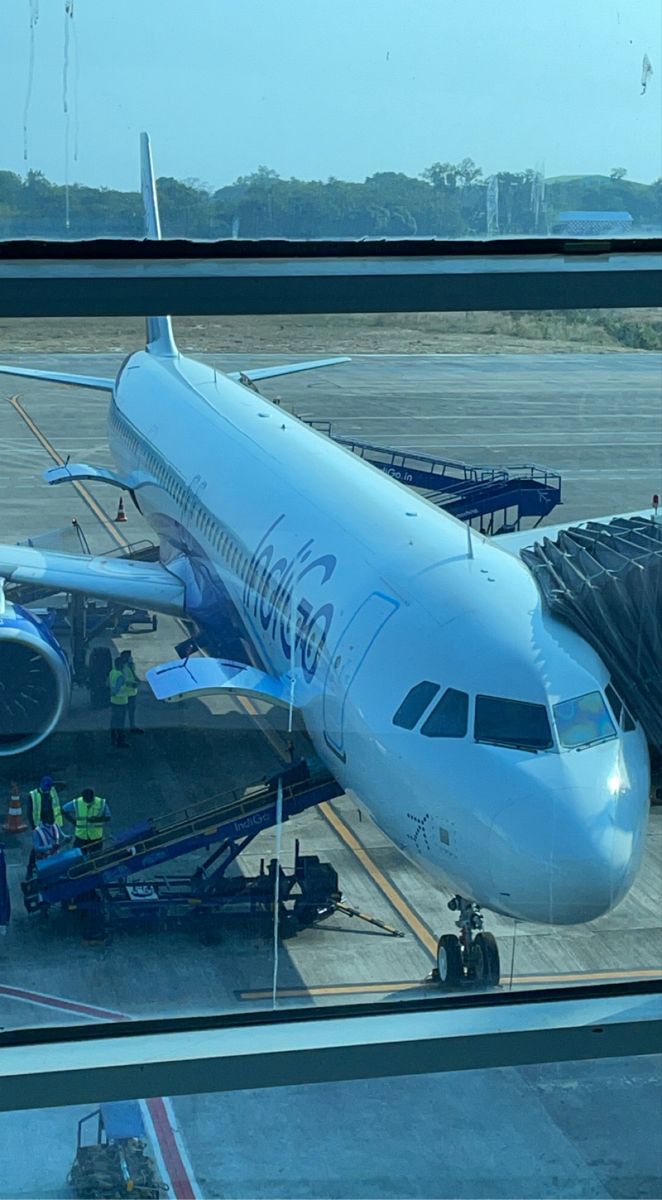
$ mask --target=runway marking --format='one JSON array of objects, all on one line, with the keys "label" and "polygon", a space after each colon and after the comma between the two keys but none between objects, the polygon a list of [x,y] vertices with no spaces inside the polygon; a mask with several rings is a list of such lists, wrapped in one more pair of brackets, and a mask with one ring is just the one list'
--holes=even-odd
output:
[{"label": "runway marking", "polygon": [[79,1015],[87,1016],[96,1020],[121,1021],[129,1019],[123,1013],[77,1002],[61,997],[6,985],[0,985],[0,995],[16,999],[39,1006],[63,1011],[74,1012]]},{"label": "runway marking", "polygon": [[[166,1177],[172,1196],[177,1200],[201,1200],[202,1194],[198,1186],[179,1132],[170,1099],[162,1097],[153,1097],[140,1101],[141,1107],[148,1115],[147,1124],[152,1126],[154,1133],[153,1144],[160,1169]],[[61,997],[0,984],[0,994],[42,1007],[71,1012],[98,1021],[130,1021],[134,1019],[126,1014],[89,1005]]]},{"label": "runway marking", "polygon": [[[309,987],[295,987],[278,989],[277,998],[298,998],[304,996],[330,996],[372,994],[413,991],[427,988],[436,991],[438,986],[435,980],[423,979],[418,981],[396,981],[379,983],[326,985],[316,985]],[[548,975],[528,975],[514,976],[507,984],[514,984],[544,985],[562,982],[568,983],[614,980],[632,980],[662,977],[662,969],[641,969],[629,971],[609,971],[583,972]],[[239,992],[239,998],[244,1001],[271,1000],[272,990],[254,990]]]},{"label": "runway marking", "polygon": [[[126,549],[129,543],[121,534],[108,514],[83,484],[77,480],[72,480],[72,485],[86,505],[87,505],[116,543],[121,548]],[[20,402],[18,395],[8,396],[8,401],[52,460],[59,466],[65,466],[65,461],[38,427],[36,423]]]},{"label": "runway marking", "polygon": [[155,1136],[153,1144],[159,1148],[160,1169],[165,1168],[165,1174],[169,1180],[172,1193],[178,1200],[200,1200],[202,1194],[195,1180],[187,1153],[184,1149],[180,1134],[177,1128],[171,1103],[168,1098],[156,1097],[144,1101]]}]

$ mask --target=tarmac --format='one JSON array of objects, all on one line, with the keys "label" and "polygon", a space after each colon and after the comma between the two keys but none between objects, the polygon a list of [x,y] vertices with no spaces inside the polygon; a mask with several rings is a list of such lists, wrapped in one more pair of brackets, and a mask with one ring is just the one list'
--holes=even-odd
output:
[{"label": "tarmac", "polygon": [[[173,1195],[208,1196],[659,1196],[662,1184],[662,1103],[657,1062],[629,1060],[308,1087],[304,1089],[173,1099],[166,1113],[170,1135],[153,1139]],[[550,524],[646,507],[662,480],[662,355],[630,354],[522,356],[356,356],[344,366],[262,384],[262,391],[303,415],[333,421],[334,431],[389,446],[490,465],[534,462],[561,471],[565,505],[549,516]],[[93,1019],[97,1009],[134,1018],[272,1007],[273,954],[271,932],[227,922],[212,940],[184,927],[137,934],[119,928],[108,945],[86,946],[70,914],[57,911],[44,920],[26,915],[19,892],[30,840],[23,834],[5,838],[13,902],[12,923],[0,946],[0,1008],[3,1027]],[[303,849],[335,865],[346,902],[402,931],[400,939],[340,913],[280,945],[277,1002],[282,1007],[427,995],[437,934],[453,929],[445,893],[403,858],[352,794],[300,816],[283,829],[283,861],[287,865],[297,836]],[[124,753],[111,750],[105,712],[91,711],[86,690],[75,689],[71,714],[49,741],[21,758],[0,761],[0,788],[5,795],[13,778],[24,792],[48,770],[69,798],[89,784],[109,799],[113,830],[274,774],[282,764],[286,738],[280,714],[258,705],[258,717],[229,698],[160,706],[145,689],[140,698],[140,722],[145,730]],[[80,523],[93,553],[154,536],[132,507],[127,525],[114,525],[116,493],[100,485],[75,493],[66,486],[48,489],[39,476],[58,456],[108,465],[105,394],[4,377],[0,379],[0,502],[4,516],[0,540],[13,542]],[[610,915],[573,929],[520,925],[486,914],[486,925],[499,938],[505,989],[656,976],[662,962],[662,809],[653,809],[644,867],[630,894]],[[65,1196],[79,1110],[0,1115],[0,1137],[17,1151],[0,1181],[0,1197]],[[157,630],[113,637],[112,646],[132,648],[139,674],[169,658],[185,634],[179,621],[160,617]],[[16,364],[112,376],[121,355],[15,355]],[[249,874],[274,853],[274,834],[266,831],[255,841],[240,865]],[[274,356],[202,356],[222,369],[267,365]],[[50,1150],[38,1159],[29,1151],[37,1135]],[[200,860],[170,864],[181,875]],[[6,399],[19,394],[23,413]]]}]

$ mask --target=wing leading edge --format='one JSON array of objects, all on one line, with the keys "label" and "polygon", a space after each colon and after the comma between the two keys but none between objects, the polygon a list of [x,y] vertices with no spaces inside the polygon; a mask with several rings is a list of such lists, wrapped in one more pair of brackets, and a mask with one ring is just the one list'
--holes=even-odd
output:
[{"label": "wing leading edge", "polygon": [[315,360],[269,367],[250,369],[244,371],[228,373],[228,377],[237,382],[249,381],[253,382],[309,370],[327,367],[351,361],[348,356],[319,360]]},{"label": "wing leading edge", "polygon": [[[16,367],[0,363],[0,373],[24,378],[48,381],[69,385],[113,392],[115,385],[115,380],[103,377]],[[348,356],[319,360],[315,360],[229,373],[228,377],[237,382],[256,382],[267,379],[335,365],[351,361]]]},{"label": "wing leading edge", "polygon": [[21,368],[0,364],[0,374],[4,374],[32,379],[50,381],[58,383],[108,391],[112,392],[115,385],[115,380],[102,377],[64,373],[28,368]]},{"label": "wing leading edge", "polygon": [[147,608],[168,615],[183,616],[185,603],[184,583],[161,563],[148,563],[111,557],[87,557],[14,545],[0,545],[0,579],[17,583],[26,583],[47,588],[82,594],[131,606]]}]

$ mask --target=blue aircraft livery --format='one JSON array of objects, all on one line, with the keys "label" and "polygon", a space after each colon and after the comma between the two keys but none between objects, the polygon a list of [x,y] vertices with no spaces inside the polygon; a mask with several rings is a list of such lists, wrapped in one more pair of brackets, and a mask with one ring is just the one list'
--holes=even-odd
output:
[{"label": "blue aircraft livery", "polygon": [[243,602],[249,614],[260,623],[263,630],[289,662],[293,655],[308,684],[314,679],[333,620],[334,607],[321,596],[311,599],[333,576],[337,563],[335,554],[316,554],[314,538],[306,539],[294,554],[288,557],[277,550],[273,534],[285,519],[283,512],[267,529],[258,543],[249,562],[243,592]]}]

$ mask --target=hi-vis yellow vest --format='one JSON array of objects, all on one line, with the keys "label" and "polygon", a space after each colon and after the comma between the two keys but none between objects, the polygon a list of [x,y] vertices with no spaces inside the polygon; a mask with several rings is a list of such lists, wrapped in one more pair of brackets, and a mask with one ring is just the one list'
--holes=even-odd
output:
[{"label": "hi-vis yellow vest", "polygon": [[75,824],[75,835],[78,839],[91,841],[103,838],[103,825],[99,823],[104,810],[105,800],[96,796],[89,805],[80,795],[74,802]]},{"label": "hi-vis yellow vest", "polygon": [[123,672],[125,683],[125,690],[128,697],[136,696],[138,692],[138,683],[137,678],[130,664],[126,663],[123,668]]},{"label": "hi-vis yellow vest", "polygon": [[[38,826],[41,820],[42,802],[42,794],[40,789],[35,789],[30,792],[30,796],[32,803],[32,817],[35,827]],[[54,823],[61,827],[63,826],[63,818],[58,794],[55,788],[51,788],[50,793],[52,801],[53,815]]]},{"label": "hi-vis yellow vest", "polygon": [[[108,678],[108,685],[110,689],[110,700],[111,704],[120,705],[128,705],[128,697],[125,684],[125,678],[123,672],[115,668],[110,671]],[[116,687],[119,680],[122,680],[122,687],[116,691]]]}]

